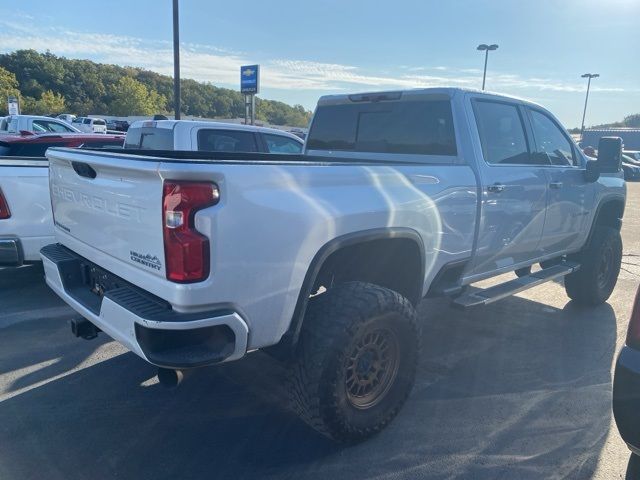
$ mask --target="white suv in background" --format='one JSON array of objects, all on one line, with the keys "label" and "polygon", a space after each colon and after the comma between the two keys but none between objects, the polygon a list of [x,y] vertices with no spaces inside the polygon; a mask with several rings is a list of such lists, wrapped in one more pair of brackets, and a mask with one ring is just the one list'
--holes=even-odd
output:
[{"label": "white suv in background", "polygon": [[107,134],[107,129],[106,122],[104,119],[96,118],[82,117],[78,117],[73,120],[73,125],[81,131],[88,133],[100,133]]}]

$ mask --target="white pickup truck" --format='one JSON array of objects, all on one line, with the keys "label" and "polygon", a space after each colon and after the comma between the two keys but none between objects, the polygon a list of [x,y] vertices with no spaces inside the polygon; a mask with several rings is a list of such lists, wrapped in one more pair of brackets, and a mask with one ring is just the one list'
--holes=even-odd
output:
[{"label": "white pickup truck", "polygon": [[49,191],[48,162],[45,156],[46,149],[52,146],[78,147],[82,146],[89,147],[122,146],[123,136],[65,133],[48,133],[37,135],[0,135],[0,267],[15,267],[27,263],[40,261],[40,248],[54,241],[53,224]]},{"label": "white pickup truck", "polygon": [[[602,139],[596,161],[587,161],[555,117],[540,106],[516,98],[468,90],[444,88],[322,97],[317,106],[303,155],[124,150],[120,153],[50,149],[48,153],[57,242],[42,249],[47,284],[82,316],[72,325],[78,335],[89,338],[101,330],[158,367],[161,382],[178,381],[181,369],[237,360],[257,349],[267,349],[290,363],[292,402],[299,415],[319,432],[341,441],[360,440],[381,430],[398,412],[412,388],[420,347],[420,329],[414,306],[425,296],[447,295],[461,308],[483,305],[563,275],[567,293],[577,304],[596,305],[607,300],[616,283],[622,252],[620,232],[626,192],[620,168],[621,142],[616,138]],[[484,290],[466,290],[471,283],[516,270],[520,276]]]}]

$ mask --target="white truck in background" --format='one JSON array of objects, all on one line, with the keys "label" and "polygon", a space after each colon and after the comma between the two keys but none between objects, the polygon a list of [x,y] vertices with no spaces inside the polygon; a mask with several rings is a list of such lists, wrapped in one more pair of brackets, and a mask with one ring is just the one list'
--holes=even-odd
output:
[{"label": "white truck in background", "polygon": [[79,134],[68,133],[29,135],[0,135],[0,267],[16,267],[24,264],[40,261],[40,248],[54,241],[49,190],[48,161],[45,156],[46,149],[53,146],[104,148],[122,146],[123,136]]},{"label": "white truck in background", "polygon": [[131,149],[154,150],[168,150],[222,152],[243,152],[247,153],[256,152],[298,154],[302,152],[303,140],[293,134],[277,129],[247,125],[218,122],[179,120],[148,120],[134,122],[128,129],[125,141],[125,148]]},{"label": "white truck in background", "polygon": [[[43,156],[48,146],[58,146],[98,148],[121,148],[125,137],[120,135],[86,134],[50,134],[0,137],[0,267],[15,266],[40,261],[40,249],[54,241],[50,202],[48,174],[48,160]],[[222,151],[301,153],[303,142],[297,136],[282,131],[266,128],[213,122],[167,121],[134,122],[126,136],[127,148]]]},{"label": "white truck in background", "polygon": [[[47,284],[82,316],[73,322],[75,334],[91,339],[101,330],[159,368],[162,383],[177,383],[184,369],[237,360],[257,349],[266,349],[289,363],[292,406],[302,419],[321,433],[339,441],[358,441],[383,429],[399,411],[413,386],[421,340],[415,305],[425,296],[447,295],[462,309],[484,305],[550,280],[564,277],[566,292],[576,304],[597,305],[609,299],[617,280],[622,254],[620,231],[627,190],[621,172],[621,139],[601,139],[597,161],[586,159],[556,118],[539,105],[511,97],[470,90],[445,88],[322,97],[318,103],[302,155],[173,151],[174,142],[167,133],[166,151],[126,149],[119,153],[50,148],[52,202],[57,242],[41,249]],[[468,284],[517,270],[519,277],[483,290],[467,290]]]},{"label": "white truck in background", "polygon": [[19,134],[22,132],[30,132],[35,134],[48,133],[81,133],[80,130],[64,121],[54,118],[44,116],[24,115],[13,115],[0,119],[0,134]]}]

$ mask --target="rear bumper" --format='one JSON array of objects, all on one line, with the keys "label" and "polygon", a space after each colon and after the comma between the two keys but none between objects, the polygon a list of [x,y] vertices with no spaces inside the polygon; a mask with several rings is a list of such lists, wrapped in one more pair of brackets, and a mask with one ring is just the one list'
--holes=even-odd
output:
[{"label": "rear bumper", "polygon": [[[150,363],[166,368],[187,368],[203,366],[239,359],[246,354],[249,328],[237,312],[222,309],[196,313],[181,313],[174,311],[167,302],[102,269],[59,244],[53,244],[42,248],[41,253],[47,283],[60,297],[80,314],[110,336]],[[93,292],[89,280],[95,278],[92,269],[99,270],[99,280],[110,286],[102,296]]]},{"label": "rear bumper", "polygon": [[0,266],[5,267],[19,266],[23,264],[24,260],[19,239],[0,239]]},{"label": "rear bumper", "polygon": [[634,453],[640,455],[640,352],[625,345],[618,358],[615,371],[613,391],[613,411],[618,429],[623,439]]}]

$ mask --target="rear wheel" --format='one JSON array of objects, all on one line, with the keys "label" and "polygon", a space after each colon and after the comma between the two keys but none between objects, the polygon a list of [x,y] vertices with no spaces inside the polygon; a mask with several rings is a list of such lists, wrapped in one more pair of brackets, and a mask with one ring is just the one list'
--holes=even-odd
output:
[{"label": "rear wheel", "polygon": [[532,271],[532,267],[530,266],[526,267],[525,267],[515,270],[515,273],[517,277],[522,277],[530,275]]},{"label": "rear wheel", "polygon": [[589,243],[580,253],[570,258],[579,262],[581,266],[579,270],[565,277],[565,288],[568,296],[578,304],[593,306],[606,302],[615,288],[621,265],[622,253],[622,243],[620,232],[612,227],[597,226]]},{"label": "rear wheel", "polygon": [[415,310],[407,299],[389,289],[360,282],[351,282],[333,288],[311,301],[305,316],[298,352],[291,374],[290,389],[293,408],[305,422],[321,433],[335,440],[347,442],[362,440],[380,431],[393,419],[403,405],[413,386],[419,353],[420,339]]}]

